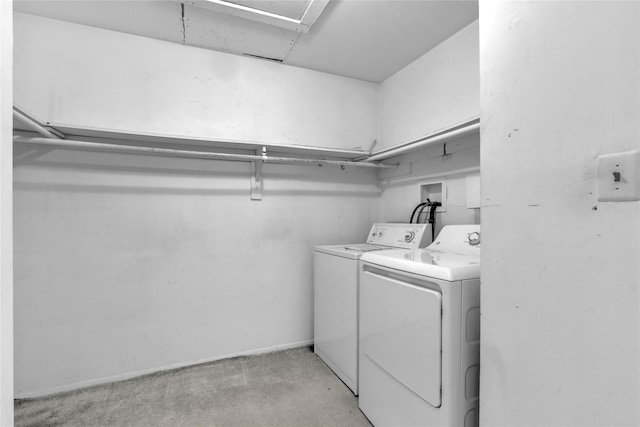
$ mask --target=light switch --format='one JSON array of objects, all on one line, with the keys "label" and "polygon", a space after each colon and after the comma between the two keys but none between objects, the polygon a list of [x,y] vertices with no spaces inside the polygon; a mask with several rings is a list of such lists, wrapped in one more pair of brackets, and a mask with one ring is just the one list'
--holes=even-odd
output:
[{"label": "light switch", "polygon": [[629,151],[602,155],[597,157],[596,174],[597,184],[597,201],[635,201],[640,200],[640,151]]}]

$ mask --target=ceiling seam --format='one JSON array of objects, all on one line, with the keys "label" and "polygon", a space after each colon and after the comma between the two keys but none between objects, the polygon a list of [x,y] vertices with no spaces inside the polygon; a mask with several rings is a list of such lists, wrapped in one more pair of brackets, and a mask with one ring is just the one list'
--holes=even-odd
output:
[{"label": "ceiling seam", "polygon": [[286,60],[298,41],[301,36],[303,35],[302,33],[298,33],[298,35],[291,43],[291,45],[287,52],[284,56],[282,60],[282,63],[285,63]]}]

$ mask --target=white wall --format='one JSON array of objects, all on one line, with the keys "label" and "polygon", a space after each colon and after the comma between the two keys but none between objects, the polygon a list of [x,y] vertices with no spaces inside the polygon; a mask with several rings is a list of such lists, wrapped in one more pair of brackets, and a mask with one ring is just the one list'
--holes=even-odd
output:
[{"label": "white wall", "polygon": [[[467,207],[467,176],[479,174],[480,152],[479,135],[475,134],[451,141],[446,144],[447,155],[443,155],[444,144],[438,144],[388,160],[391,163],[399,163],[399,168],[381,171],[380,175],[382,187],[382,191],[379,201],[379,220],[387,222],[408,222],[415,207],[421,202],[419,184],[434,181],[442,181],[446,187],[447,201],[446,212],[436,213],[436,234],[446,224],[475,224],[480,222],[480,209],[471,209]],[[420,218],[420,222],[426,222],[428,209]],[[478,191],[473,186],[469,191]]]},{"label": "white wall", "polygon": [[[478,116],[480,112],[479,95],[478,21],[475,21],[382,83],[380,87],[380,149],[419,138]],[[388,163],[399,163],[399,168],[379,173],[383,183],[383,190],[379,203],[379,221],[409,221],[412,212],[417,204],[424,201],[420,199],[419,182],[444,180],[448,198],[446,211],[436,215],[437,233],[444,224],[480,223],[479,209],[468,209],[466,203],[467,192],[466,175],[479,172],[479,136],[475,134],[449,142],[444,146],[443,142],[389,160]]]},{"label": "white wall", "polygon": [[15,309],[16,395],[35,395],[169,367],[238,354],[305,344],[312,341],[312,254],[314,244],[363,241],[372,221],[378,193],[373,171],[264,165],[264,199],[259,203],[249,199],[249,164],[42,149],[34,153],[20,145],[15,168]]},{"label": "white wall", "polygon": [[[233,355],[310,343],[312,338],[312,247],[317,244],[363,241],[375,215],[378,193],[376,174],[371,170],[264,165],[264,200],[250,202],[250,164],[40,149],[18,146],[15,174],[15,313],[16,395],[31,396],[165,368]],[[377,130],[377,86],[320,73],[29,16],[16,13],[15,102],[20,107],[45,120],[84,126],[148,132],[347,147],[362,144],[368,147]]]},{"label": "white wall", "polygon": [[380,86],[380,144],[378,148],[388,147],[420,138],[479,116],[479,76],[478,21],[475,21],[385,81]]},{"label": "white wall", "polygon": [[42,119],[53,123],[156,134],[248,141],[276,144],[295,144],[343,148],[368,148],[377,137],[377,85],[365,82],[265,61],[201,49],[23,14],[15,13],[15,39],[16,43],[15,80],[16,104],[22,109]]},{"label": "white wall", "polygon": [[12,1],[0,1],[0,154],[0,426],[13,426],[13,263],[12,224],[12,153],[13,149],[11,140],[12,136],[12,70],[13,38]]},{"label": "white wall", "polygon": [[640,149],[640,4],[636,2],[536,2],[482,1],[480,19],[482,126],[481,137],[483,257],[482,266],[481,426],[530,426],[640,425],[639,304],[640,211],[638,202],[600,203],[595,199],[595,167],[598,154]]}]

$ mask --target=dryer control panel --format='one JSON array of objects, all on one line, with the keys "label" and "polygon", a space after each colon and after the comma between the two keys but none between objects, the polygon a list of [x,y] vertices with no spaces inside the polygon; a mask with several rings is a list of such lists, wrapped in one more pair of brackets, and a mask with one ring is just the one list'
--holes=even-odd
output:
[{"label": "dryer control panel", "polygon": [[399,248],[416,249],[424,247],[430,243],[429,238],[429,233],[426,234],[427,224],[386,223],[374,223],[369,233],[366,243],[392,247]]},{"label": "dryer control panel", "polygon": [[433,243],[427,248],[434,250],[444,252],[450,252],[460,254],[464,254],[479,255],[481,247],[481,234],[480,225],[450,225],[443,227]]}]

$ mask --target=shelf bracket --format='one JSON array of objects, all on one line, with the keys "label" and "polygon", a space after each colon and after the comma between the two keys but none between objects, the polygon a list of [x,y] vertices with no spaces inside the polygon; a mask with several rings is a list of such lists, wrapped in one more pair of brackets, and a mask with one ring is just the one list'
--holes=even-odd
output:
[{"label": "shelf bracket", "polygon": [[266,162],[267,158],[266,150],[266,146],[263,146],[261,152],[256,150],[256,155],[261,155],[262,159],[251,163],[252,174],[251,177],[251,192],[250,194],[251,200],[262,200],[263,191],[263,187],[262,166]]}]

